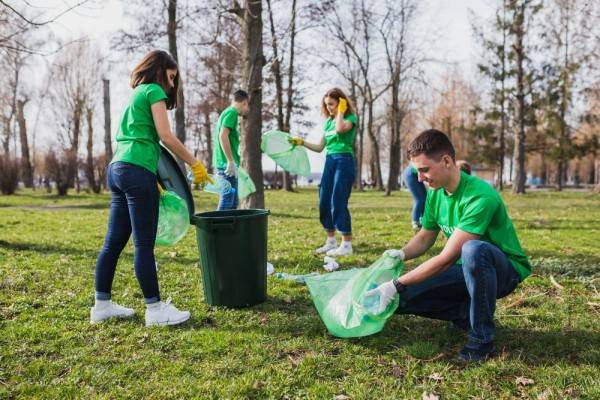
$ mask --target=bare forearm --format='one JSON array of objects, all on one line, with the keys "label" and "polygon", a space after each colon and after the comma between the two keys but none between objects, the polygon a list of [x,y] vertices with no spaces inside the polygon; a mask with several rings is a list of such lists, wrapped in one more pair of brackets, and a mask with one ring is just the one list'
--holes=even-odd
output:
[{"label": "bare forearm", "polygon": [[172,152],[181,159],[189,165],[193,165],[198,161],[187,149],[181,142],[177,137],[172,134],[170,135],[166,135],[162,140],[163,144]]},{"label": "bare forearm", "polygon": [[313,151],[318,152],[322,152],[322,151],[324,148],[324,143],[322,142],[317,144],[304,141],[303,145],[307,148]]},{"label": "bare forearm", "polygon": [[227,158],[228,162],[233,162],[233,158],[230,141],[229,138],[229,131],[223,130],[220,136],[220,143],[226,158]]},{"label": "bare forearm", "polygon": [[420,230],[402,249],[405,255],[405,260],[408,260],[416,258],[424,254],[428,250],[432,247],[436,240],[438,232],[434,231],[426,231]]},{"label": "bare forearm", "polygon": [[442,255],[438,255],[429,259],[414,269],[401,276],[398,281],[405,285],[413,285],[424,281],[441,273],[451,266],[453,262]]}]

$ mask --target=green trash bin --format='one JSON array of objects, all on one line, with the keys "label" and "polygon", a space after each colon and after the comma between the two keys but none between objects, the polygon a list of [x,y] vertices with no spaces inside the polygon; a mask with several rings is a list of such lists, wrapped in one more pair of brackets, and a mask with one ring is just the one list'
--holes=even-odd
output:
[{"label": "green trash bin", "polygon": [[267,226],[268,210],[258,209],[215,211],[195,214],[192,218],[192,222],[196,227],[197,242],[200,255],[200,266],[202,274],[205,299],[209,305],[231,307],[235,308],[251,306],[264,302],[266,298]]}]

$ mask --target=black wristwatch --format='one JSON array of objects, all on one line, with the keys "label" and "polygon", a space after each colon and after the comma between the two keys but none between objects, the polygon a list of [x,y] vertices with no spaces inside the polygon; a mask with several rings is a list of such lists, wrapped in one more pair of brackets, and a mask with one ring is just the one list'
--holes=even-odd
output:
[{"label": "black wristwatch", "polygon": [[397,279],[393,279],[393,281],[392,281],[398,293],[402,293],[407,290],[407,286],[403,284]]}]

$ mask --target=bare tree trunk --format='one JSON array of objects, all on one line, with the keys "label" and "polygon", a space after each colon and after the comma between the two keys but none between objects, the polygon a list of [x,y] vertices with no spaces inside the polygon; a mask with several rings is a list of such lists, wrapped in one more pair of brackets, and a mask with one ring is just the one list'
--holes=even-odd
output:
[{"label": "bare tree trunk", "polygon": [[21,173],[24,185],[28,188],[33,188],[33,170],[30,158],[29,147],[26,126],[26,122],[24,114],[24,110],[25,101],[19,99],[17,102],[17,115],[16,115],[19,127],[21,148]]},{"label": "bare tree trunk", "polygon": [[107,79],[103,79],[103,96],[104,118],[104,134],[105,159],[107,166],[112,158],[113,154],[112,149],[111,126],[110,103],[110,81]]},{"label": "bare tree trunk", "polygon": [[203,163],[207,166],[211,166],[212,169],[213,145],[212,140],[212,127],[210,117],[210,111],[207,106],[204,111],[204,130],[206,137],[206,158]]},{"label": "bare tree trunk", "polygon": [[243,80],[246,84],[249,97],[249,113],[243,124],[242,146],[243,150],[242,159],[242,165],[247,171],[256,186],[256,192],[247,197],[242,204],[244,208],[264,208],[264,193],[262,163],[262,154],[260,148],[262,121],[262,69],[264,65],[262,34],[262,1],[246,0],[243,9],[238,8],[230,10],[241,18],[244,42],[243,58],[244,62],[243,73]]},{"label": "bare tree trunk", "polygon": [[[296,8],[297,0],[292,0],[292,13],[290,27],[290,55],[288,69],[287,101],[286,106],[286,112],[284,124],[284,131],[289,132],[291,128],[290,120],[293,109],[293,87],[294,65],[295,48],[296,28]],[[289,173],[285,170],[284,175],[284,189],[289,192],[293,191],[293,181]]]},{"label": "bare tree trunk", "polygon": [[87,182],[90,188],[94,193],[100,193],[100,186],[96,180],[95,175],[94,161],[93,154],[93,111],[91,107],[86,109],[86,118],[88,131],[87,140],[87,152],[86,165],[85,169]]},{"label": "bare tree trunk", "polygon": [[[267,0],[268,13],[270,22],[271,42],[273,53],[273,60],[271,69],[275,79],[277,112],[277,130],[284,131],[289,131],[289,126],[286,130],[284,123],[283,98],[283,88],[281,66],[278,52],[278,48],[271,4],[271,0]],[[287,171],[283,170],[283,186],[287,192],[292,190],[290,175]],[[277,167],[275,170],[275,178],[276,188],[278,185],[278,180]],[[292,87],[288,86],[288,95],[290,97],[291,88]],[[289,105],[291,99],[288,96],[288,105]],[[290,79],[288,83],[293,82]]]},{"label": "bare tree trunk", "polygon": [[[367,127],[367,131],[371,141],[372,160],[375,171],[375,181],[376,189],[382,191],[384,190],[383,185],[380,156],[380,151],[378,139],[378,134],[374,133],[373,113],[374,101],[368,101],[367,110],[368,118]],[[379,126],[378,131],[379,132],[381,128]]]},{"label": "bare tree trunk", "polygon": [[67,164],[68,166],[66,175],[68,187],[75,187],[79,193],[78,164],[78,157],[79,143],[81,132],[81,121],[83,113],[83,101],[79,98],[75,100],[75,106],[73,110],[73,130],[71,138],[71,147],[68,151]]},{"label": "bare tree trunk", "polygon": [[389,173],[388,182],[386,190],[386,195],[390,195],[392,190],[399,190],[398,178],[401,172],[401,141],[400,134],[402,122],[404,117],[399,105],[399,83],[400,77],[399,75],[392,78],[392,97],[390,129],[390,141],[389,164]]},{"label": "bare tree trunk", "polygon": [[[364,189],[363,182],[364,181],[362,172],[364,160],[364,137],[365,125],[366,105],[366,101],[363,100],[363,105],[361,108],[360,115],[358,123],[359,147],[358,145],[357,169],[356,174],[358,182],[358,187],[361,191]],[[356,89],[356,85],[352,85],[352,90],[355,91]]]},{"label": "bare tree trunk", "polygon": [[[168,19],[167,32],[168,36],[169,50],[176,62],[179,62],[177,44],[177,20],[176,16],[177,6],[177,0],[168,0]],[[183,91],[180,91],[178,99],[178,105],[175,111],[176,136],[184,145],[186,141],[185,120],[185,103]],[[179,69],[179,74],[181,74],[181,66]]]},{"label": "bare tree trunk", "polygon": [[526,178],[525,163],[525,115],[526,111],[524,85],[525,85],[524,66],[525,59],[524,50],[524,9],[525,5],[522,5],[520,12],[516,15],[515,30],[515,34],[516,42],[513,46],[516,55],[517,73],[517,94],[516,94],[518,110],[518,131],[515,137],[513,160],[514,158],[515,176],[513,184],[513,193],[521,194],[525,194],[525,182]]}]

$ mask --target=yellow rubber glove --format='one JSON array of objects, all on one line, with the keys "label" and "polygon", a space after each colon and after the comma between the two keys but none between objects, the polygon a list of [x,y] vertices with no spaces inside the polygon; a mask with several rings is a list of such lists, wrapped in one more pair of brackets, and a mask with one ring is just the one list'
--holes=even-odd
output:
[{"label": "yellow rubber glove", "polygon": [[158,192],[159,190],[159,195],[162,196],[164,192],[164,190],[160,184],[160,183],[157,182]]},{"label": "yellow rubber glove", "polygon": [[304,144],[304,139],[303,139],[299,137],[290,137],[288,140],[289,143],[295,146],[300,146]]},{"label": "yellow rubber glove", "polygon": [[347,111],[348,107],[346,99],[340,97],[338,105],[338,110],[337,108],[338,113],[344,114]]},{"label": "yellow rubber glove", "polygon": [[199,184],[203,186],[207,183],[214,183],[212,179],[209,176],[206,169],[201,161],[197,161],[194,165],[191,166],[191,170],[193,175],[193,181],[195,184]]}]

